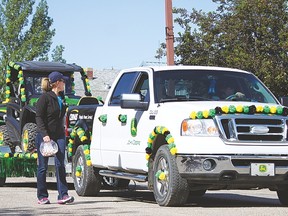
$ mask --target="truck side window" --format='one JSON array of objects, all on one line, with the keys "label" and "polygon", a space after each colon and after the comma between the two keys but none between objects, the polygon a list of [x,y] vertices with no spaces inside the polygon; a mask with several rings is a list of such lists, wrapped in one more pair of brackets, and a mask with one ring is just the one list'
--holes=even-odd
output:
[{"label": "truck side window", "polygon": [[121,94],[130,93],[132,93],[132,90],[135,84],[135,81],[139,74],[139,72],[132,72],[128,73],[124,73],[121,77],[118,82],[110,99],[109,105],[120,105],[120,100]]},{"label": "truck side window", "polygon": [[142,101],[147,102],[151,101],[150,100],[149,84],[148,75],[147,73],[142,73],[139,78],[136,86],[133,92],[133,93],[137,93],[141,95]]}]

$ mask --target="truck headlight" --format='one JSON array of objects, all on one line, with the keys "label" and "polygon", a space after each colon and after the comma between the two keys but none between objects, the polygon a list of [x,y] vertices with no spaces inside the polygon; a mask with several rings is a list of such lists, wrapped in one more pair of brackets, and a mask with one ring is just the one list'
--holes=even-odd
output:
[{"label": "truck headlight", "polygon": [[181,128],[181,135],[184,136],[219,136],[218,130],[213,120],[211,119],[196,119],[194,120],[190,119],[186,119],[182,121]]}]

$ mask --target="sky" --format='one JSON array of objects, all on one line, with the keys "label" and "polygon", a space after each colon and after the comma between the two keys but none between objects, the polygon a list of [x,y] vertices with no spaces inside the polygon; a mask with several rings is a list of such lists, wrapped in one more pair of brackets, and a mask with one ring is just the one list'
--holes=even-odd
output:
[{"label": "sky", "polygon": [[[140,66],[142,62],[158,62],[155,58],[156,52],[160,44],[165,42],[165,0],[59,0],[47,0],[49,9],[48,14],[53,20],[52,28],[56,29],[56,34],[53,38],[52,50],[58,45],[63,45],[65,49],[62,57],[69,63],[75,63],[85,68],[89,67],[100,70],[105,69],[121,69]],[[211,11],[216,9],[216,5],[210,0],[173,0],[172,5],[177,8],[184,8],[191,12],[193,8],[205,11]],[[177,27],[174,23],[174,36],[177,32]],[[166,57],[160,61],[166,62]]]}]

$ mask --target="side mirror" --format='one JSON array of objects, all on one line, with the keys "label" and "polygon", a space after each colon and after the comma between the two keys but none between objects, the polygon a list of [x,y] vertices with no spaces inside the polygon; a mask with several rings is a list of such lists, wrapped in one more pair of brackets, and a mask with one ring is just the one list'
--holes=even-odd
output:
[{"label": "side mirror", "polygon": [[123,94],[121,95],[120,104],[121,108],[130,109],[142,110],[144,111],[148,110],[148,102],[143,102],[142,103],[140,94]]},{"label": "side mirror", "polygon": [[279,100],[282,105],[288,107],[288,97],[280,97]]}]

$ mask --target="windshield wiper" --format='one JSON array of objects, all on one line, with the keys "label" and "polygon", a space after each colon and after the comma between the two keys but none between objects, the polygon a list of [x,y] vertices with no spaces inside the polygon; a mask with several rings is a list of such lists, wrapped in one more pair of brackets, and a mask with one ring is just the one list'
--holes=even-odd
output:
[{"label": "windshield wiper", "polygon": [[193,96],[188,98],[184,97],[168,98],[163,98],[159,101],[162,102],[170,102],[185,101],[211,101],[212,99],[207,98],[199,96]]}]

